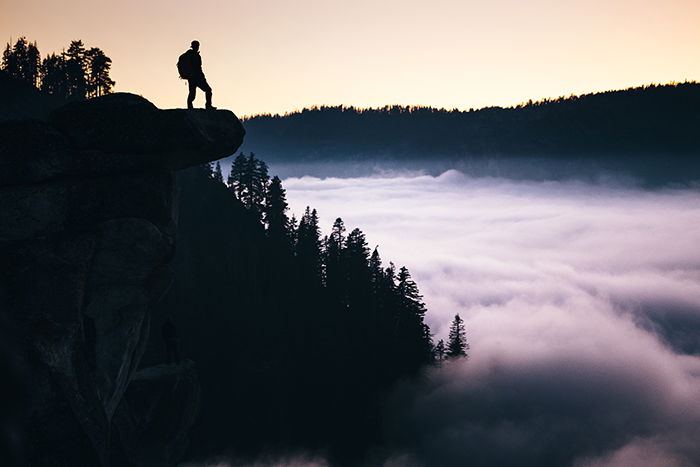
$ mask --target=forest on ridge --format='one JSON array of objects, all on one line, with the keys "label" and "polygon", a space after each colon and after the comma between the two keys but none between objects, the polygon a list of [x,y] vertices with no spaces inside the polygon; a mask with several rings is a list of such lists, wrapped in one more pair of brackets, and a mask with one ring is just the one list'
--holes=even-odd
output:
[{"label": "forest on ridge", "polygon": [[344,106],[320,106],[280,115],[263,114],[245,118],[247,133],[244,148],[254,148],[272,161],[308,161],[389,159],[394,160],[429,159],[462,160],[468,158],[499,157],[543,157],[561,160],[584,158],[618,159],[626,166],[648,156],[657,156],[676,162],[696,162],[700,149],[700,114],[696,111],[700,104],[700,83],[692,81],[660,85],[649,85],[619,90],[533,101],[506,108],[498,107],[464,110],[396,105],[366,109]]},{"label": "forest on ridge", "polygon": [[424,368],[450,358],[465,357],[468,348],[463,320],[456,316],[450,341],[434,343],[424,317],[428,309],[408,268],[383,263],[378,250],[369,248],[365,234],[359,228],[347,229],[340,217],[335,220],[328,235],[322,235],[317,212],[309,206],[298,220],[288,214],[285,191],[278,177],[268,177],[266,164],[252,155],[238,155],[229,176],[224,178],[219,164],[191,169],[180,173],[181,197],[174,286],[156,310],[151,341],[143,365],[162,362],[165,352],[160,330],[171,321],[177,330],[178,356],[195,360],[202,384],[201,414],[192,432],[191,459],[226,453],[253,457],[267,451],[282,452],[298,449],[321,452],[340,464],[356,461],[382,439],[383,404],[391,388],[402,379],[419,377]]}]

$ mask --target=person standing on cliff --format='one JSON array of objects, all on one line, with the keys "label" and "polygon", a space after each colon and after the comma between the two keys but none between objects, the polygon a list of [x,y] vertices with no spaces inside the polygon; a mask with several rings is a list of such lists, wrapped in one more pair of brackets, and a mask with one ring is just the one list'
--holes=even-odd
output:
[{"label": "person standing on cliff", "polygon": [[196,40],[191,42],[191,48],[186,52],[180,56],[177,65],[180,77],[188,81],[189,92],[187,100],[187,105],[188,109],[193,109],[193,104],[195,97],[197,87],[206,93],[206,109],[212,110],[216,108],[212,106],[212,90],[206,79],[202,69],[202,62],[199,50],[200,43]]}]

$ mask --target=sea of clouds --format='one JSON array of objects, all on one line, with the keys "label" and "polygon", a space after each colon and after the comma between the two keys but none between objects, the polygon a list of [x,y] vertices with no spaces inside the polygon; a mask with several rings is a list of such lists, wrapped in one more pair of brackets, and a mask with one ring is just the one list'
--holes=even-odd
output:
[{"label": "sea of clouds", "polygon": [[307,205],[318,209],[325,234],[336,217],[342,217],[349,230],[358,226],[365,232],[371,247],[378,245],[382,258],[409,267],[430,309],[427,318],[436,339],[445,338],[450,321],[457,312],[465,319],[471,348],[469,359],[450,362],[428,372],[421,381],[400,385],[387,407],[388,466],[544,465],[672,467],[700,465],[700,187],[646,189],[612,181],[593,183],[574,181],[516,181],[499,178],[471,178],[457,171],[448,171],[439,176],[412,174],[351,178],[288,178],[283,181],[292,212],[300,216]]}]

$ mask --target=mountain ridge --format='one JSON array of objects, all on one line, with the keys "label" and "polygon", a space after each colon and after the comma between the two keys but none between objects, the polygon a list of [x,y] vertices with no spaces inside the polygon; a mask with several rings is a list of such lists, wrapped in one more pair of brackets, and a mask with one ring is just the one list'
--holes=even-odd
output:
[{"label": "mountain ridge", "polygon": [[700,122],[700,83],[690,82],[651,85],[531,102],[511,107],[490,107],[467,111],[439,109],[427,107],[392,106],[376,109],[360,109],[353,107],[316,107],[282,115],[261,115],[244,118],[248,137],[242,149],[258,152],[268,160],[303,161],[336,159],[340,160],[441,158],[461,160],[472,158],[500,156],[593,157],[649,154],[679,157],[696,156],[700,151],[700,138],[696,130]]}]

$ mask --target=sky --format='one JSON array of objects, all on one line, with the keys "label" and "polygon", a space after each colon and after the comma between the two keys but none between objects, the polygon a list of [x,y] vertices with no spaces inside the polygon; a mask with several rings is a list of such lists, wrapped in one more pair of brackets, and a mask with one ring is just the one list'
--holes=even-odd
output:
[{"label": "sky", "polygon": [[700,249],[700,187],[643,190],[626,181],[610,179],[597,183],[571,180],[542,182],[489,177],[473,178],[452,169],[438,176],[405,173],[356,178],[288,178],[283,181],[292,212],[300,215],[307,204],[318,209],[324,235],[337,215],[342,217],[348,230],[361,227],[372,249],[376,244],[386,265],[390,260],[409,268],[428,304],[427,320],[436,339],[446,338],[450,321],[457,312],[465,321],[471,356],[428,371],[424,378],[401,386],[392,397],[385,430],[394,453],[384,467],[455,466],[508,466],[573,465],[577,467],[684,467],[700,464],[697,434],[700,429]]},{"label": "sky", "polygon": [[[70,1],[38,0],[32,1],[4,0],[0,22],[0,38],[6,42],[23,35],[36,42],[43,55],[67,47],[70,40],[81,39],[86,45],[101,47],[112,60],[116,90],[143,95],[161,108],[184,107],[187,91],[185,83],[178,78],[175,63],[192,39],[200,40],[204,71],[214,91],[214,103],[241,116],[268,112],[281,113],[315,105],[349,105],[371,107],[395,104],[467,109],[493,105],[512,105],[529,100],[621,88],[643,84],[700,79],[700,3],[696,0],[529,0],[470,1],[466,0],[353,0],[207,0],[199,2],[176,0]],[[197,104],[204,106],[201,92]]]}]

